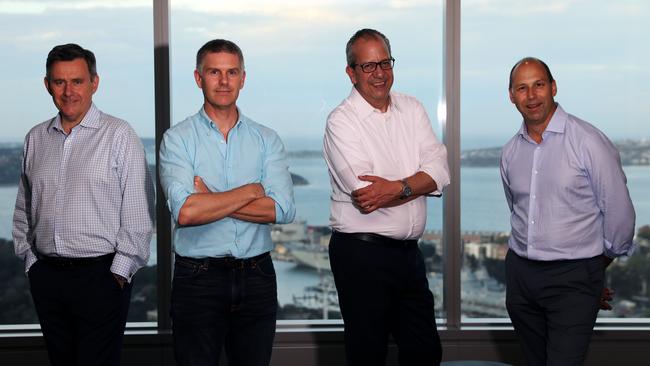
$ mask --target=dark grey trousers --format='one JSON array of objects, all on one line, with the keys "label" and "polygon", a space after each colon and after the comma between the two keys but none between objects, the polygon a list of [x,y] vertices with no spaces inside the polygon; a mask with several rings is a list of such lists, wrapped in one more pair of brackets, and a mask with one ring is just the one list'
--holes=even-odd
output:
[{"label": "dark grey trousers", "polygon": [[600,256],[586,259],[555,261],[536,261],[522,258],[510,250],[506,257],[506,279],[507,283],[506,306],[524,353],[528,366],[546,366],[583,365],[599,308],[599,301],[604,284],[604,262]]}]

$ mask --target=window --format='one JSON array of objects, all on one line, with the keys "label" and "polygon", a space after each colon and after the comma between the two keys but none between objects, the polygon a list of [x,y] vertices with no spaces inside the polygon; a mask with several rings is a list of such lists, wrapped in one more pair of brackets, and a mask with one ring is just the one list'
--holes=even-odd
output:
[{"label": "window", "polygon": [[[155,165],[154,88],[154,54],[152,45],[153,9],[170,5],[170,23],[162,26],[170,31],[172,122],[178,122],[199,110],[203,98],[192,77],[197,49],[210,38],[226,38],[235,41],[244,51],[248,76],[238,104],[249,117],[277,130],[289,152],[290,171],[308,182],[295,187],[298,222],[274,228],[275,255],[282,320],[317,320],[339,318],[328,271],[295,264],[302,248],[307,262],[315,264],[328,241],[329,181],[321,155],[321,140],[327,114],[348,94],[351,86],[345,74],[344,46],[353,32],[362,27],[377,28],[390,38],[396,60],[394,90],[414,95],[424,103],[438,137],[443,138],[435,110],[441,93],[443,4],[457,4],[453,0],[375,1],[270,2],[247,0],[236,3],[181,0],[163,1],[78,1],[56,2],[40,1],[0,3],[0,45],[5,56],[0,73],[5,122],[0,140],[0,284],[0,328],[37,323],[26,279],[11,244],[11,228],[23,137],[32,126],[53,116],[56,111],[42,85],[46,53],[56,44],[76,42],[96,53],[101,83],[94,100],[102,110],[129,121],[143,139],[150,165]],[[614,311],[599,314],[611,323],[627,318],[638,324],[650,319],[650,290],[647,282],[650,257],[650,198],[646,191],[650,181],[650,143],[645,118],[649,113],[647,82],[650,75],[642,60],[649,58],[646,39],[650,6],[641,0],[548,1],[543,4],[530,0],[465,0],[460,4],[462,17],[445,19],[454,26],[461,22],[461,64],[461,85],[462,121],[451,119],[445,123],[460,126],[461,213],[460,240],[444,250],[462,249],[461,291],[459,298],[444,299],[451,303],[461,301],[460,319],[468,323],[492,319],[508,323],[504,306],[503,263],[510,222],[498,170],[499,148],[514,134],[522,120],[506,96],[509,68],[522,57],[532,55],[547,61],[558,83],[558,100],[568,111],[596,125],[618,144],[637,216],[637,251],[632,258],[617,260],[608,270],[608,285],[617,291]],[[430,199],[426,234],[423,239],[438,316],[455,324],[458,317],[443,306],[443,282],[442,207],[440,200]],[[138,322],[161,321],[156,307],[165,301],[170,287],[156,288],[156,240],[154,236],[151,263],[136,276],[129,321]],[[297,242],[303,247],[290,248],[288,241]]]},{"label": "window", "polygon": [[[276,248],[273,253],[278,279],[278,294],[281,307],[278,319],[325,319],[340,318],[335,290],[327,256],[330,184],[326,166],[321,153],[322,141],[327,115],[350,93],[351,85],[345,71],[345,45],[355,31],[364,27],[379,29],[390,39],[395,62],[395,90],[417,96],[426,107],[437,135],[442,140],[441,132],[435,117],[441,82],[441,53],[442,28],[441,7],[438,1],[422,1],[411,3],[397,3],[389,1],[325,2],[284,1],[280,2],[244,1],[232,6],[224,3],[207,10],[201,1],[171,1],[171,46],[173,124],[200,110],[203,98],[193,79],[196,52],[206,42],[215,38],[224,38],[236,42],[243,50],[247,75],[245,87],[240,94],[238,105],[247,116],[276,130],[284,141],[289,157],[290,171],[301,178],[294,188],[297,211],[295,224],[276,226],[274,233]],[[430,280],[438,312],[442,311],[441,228],[441,199],[430,199],[425,246],[431,275]]]},{"label": "window", "polygon": [[[100,84],[93,101],[101,110],[128,121],[142,139],[151,171],[155,175],[154,112],[153,100],[152,3],[148,1],[121,3],[107,1],[90,3],[80,1],[68,2],[31,1],[26,3],[14,2],[0,5],[0,46],[3,50],[3,66],[0,70],[0,78],[4,86],[0,93],[3,100],[3,131],[0,140],[0,269],[0,325],[39,323],[33,308],[28,282],[23,271],[23,262],[14,256],[11,235],[12,220],[20,171],[23,137],[36,124],[51,118],[57,113],[43,85],[47,53],[56,45],[73,42],[95,53]],[[151,243],[152,253],[150,264],[136,274],[128,321],[156,321],[156,250],[155,235]]]},{"label": "window", "polygon": [[521,117],[509,100],[507,87],[510,68],[520,59],[527,56],[539,57],[548,64],[557,83],[557,100],[566,111],[590,122],[603,131],[619,148],[637,215],[637,252],[630,259],[617,259],[608,270],[608,285],[616,291],[613,312],[600,312],[600,318],[627,317],[647,317],[650,304],[647,284],[649,255],[647,234],[650,221],[649,198],[646,188],[650,178],[646,118],[648,111],[646,82],[650,77],[644,62],[650,54],[647,48],[638,46],[649,29],[646,19],[650,13],[650,6],[644,1],[609,2],[605,1],[550,1],[542,4],[536,1],[469,1],[462,2],[462,62],[461,181],[462,188],[461,225],[463,251],[462,286],[462,314],[464,318],[507,318],[504,301],[504,260],[510,228],[509,217],[498,167],[501,147],[521,126]]}]

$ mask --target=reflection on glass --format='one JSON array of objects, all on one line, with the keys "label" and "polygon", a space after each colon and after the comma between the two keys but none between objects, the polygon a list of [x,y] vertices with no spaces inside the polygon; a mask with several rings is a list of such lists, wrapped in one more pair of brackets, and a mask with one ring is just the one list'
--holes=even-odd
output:
[{"label": "reflection on glass", "polygon": [[[345,45],[352,34],[361,27],[377,28],[389,37],[394,57],[400,61],[395,64],[395,83],[392,90],[414,95],[423,102],[430,117],[434,118],[441,76],[442,11],[439,2],[433,0],[399,4],[389,1],[285,1],[281,2],[245,1],[232,8],[225,5],[212,12],[199,2],[171,0],[171,36],[173,124],[200,110],[203,98],[193,79],[196,52],[203,43],[214,38],[225,38],[236,42],[243,50],[247,74],[245,87],[240,94],[238,105],[244,114],[276,130],[284,141],[289,157],[289,168],[294,178],[297,218],[293,224],[275,226],[272,236],[277,248],[272,252],[278,280],[279,319],[338,319],[340,315],[327,252],[330,234],[329,223],[330,182],[321,150],[325,121],[329,112],[349,94],[351,85],[345,71]],[[422,241],[422,250],[427,258],[430,284],[435,296],[436,309],[441,317],[442,293],[441,199],[429,199],[427,231]],[[434,126],[435,133],[442,138],[439,126]]]},{"label": "reflection on glass", "polygon": [[[648,235],[650,224],[650,196],[646,187],[650,182],[650,130],[647,126],[647,105],[638,102],[638,96],[648,94],[644,87],[650,78],[645,66],[650,50],[637,46],[649,29],[646,19],[650,14],[650,3],[634,0],[615,3],[601,0],[582,3],[553,2],[544,6],[533,0],[496,2],[480,2],[469,0],[462,2],[461,127],[461,223],[463,254],[461,311],[464,318],[507,318],[505,307],[504,262],[510,228],[509,215],[499,173],[500,148],[521,126],[521,117],[509,100],[507,92],[508,74],[515,62],[526,56],[539,57],[548,63],[557,82],[558,92],[556,98],[569,112],[591,122],[617,144],[628,180],[628,187],[636,210],[637,250],[633,257],[617,259],[607,271],[608,285],[616,292],[612,311],[599,313],[599,317],[648,317],[650,313],[650,290],[648,286],[650,253]],[[528,26],[539,19],[547,19],[550,26],[538,28]]]}]

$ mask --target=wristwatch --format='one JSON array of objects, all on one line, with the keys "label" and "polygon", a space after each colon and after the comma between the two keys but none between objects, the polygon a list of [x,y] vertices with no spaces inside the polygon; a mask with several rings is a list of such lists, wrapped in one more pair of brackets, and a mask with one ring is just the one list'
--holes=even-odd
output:
[{"label": "wristwatch", "polygon": [[400,180],[400,181],[402,184],[402,190],[401,194],[400,199],[405,199],[411,196],[412,194],[412,190],[405,179]]}]

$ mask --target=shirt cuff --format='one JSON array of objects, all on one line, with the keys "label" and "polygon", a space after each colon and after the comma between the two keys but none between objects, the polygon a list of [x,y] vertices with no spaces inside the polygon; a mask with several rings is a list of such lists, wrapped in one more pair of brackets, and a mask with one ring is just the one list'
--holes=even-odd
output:
[{"label": "shirt cuff", "polygon": [[432,196],[441,197],[443,190],[449,183],[449,178],[448,174],[441,173],[436,175],[436,171],[430,170],[423,170],[423,172],[429,176],[436,184],[436,190],[426,195],[428,196]]},{"label": "shirt cuff", "polygon": [[35,254],[30,250],[26,253],[25,258],[25,273],[27,274],[32,265],[38,260]]},{"label": "shirt cuff", "polygon": [[637,244],[633,241],[625,251],[620,253],[611,250],[613,247],[612,243],[606,240],[605,241],[605,245],[603,251],[603,255],[609,258],[613,259],[622,256],[630,256],[634,253],[637,248]]},{"label": "shirt cuff", "polygon": [[136,265],[134,261],[128,257],[122,254],[116,253],[114,258],[110,269],[112,273],[119,275],[127,279],[130,284],[133,274],[135,273]]}]

